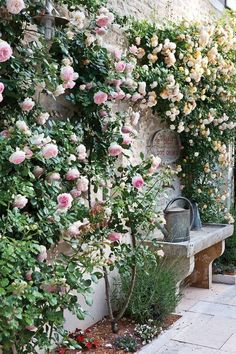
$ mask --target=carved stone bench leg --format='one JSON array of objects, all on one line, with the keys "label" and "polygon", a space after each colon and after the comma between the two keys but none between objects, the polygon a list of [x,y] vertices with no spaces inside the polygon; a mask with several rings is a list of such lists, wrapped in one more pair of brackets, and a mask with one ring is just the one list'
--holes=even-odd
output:
[{"label": "carved stone bench leg", "polygon": [[216,244],[212,246],[201,251],[195,255],[195,267],[193,272],[187,279],[188,284],[194,286],[194,287],[205,288],[209,289],[212,285],[212,264],[214,260],[223,254],[225,247],[225,241],[221,241]]}]

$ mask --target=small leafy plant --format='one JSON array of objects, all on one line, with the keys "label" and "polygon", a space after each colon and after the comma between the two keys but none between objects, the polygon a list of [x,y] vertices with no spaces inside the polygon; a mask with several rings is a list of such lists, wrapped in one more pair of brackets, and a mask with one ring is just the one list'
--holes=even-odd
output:
[{"label": "small leafy plant", "polygon": [[150,320],[148,324],[140,324],[136,325],[134,333],[138,337],[142,340],[142,344],[144,345],[152,341],[152,339],[158,335],[161,332],[162,328],[155,325],[154,325],[152,320]]},{"label": "small leafy plant", "polygon": [[138,348],[138,344],[136,339],[131,335],[127,334],[123,335],[125,336],[121,336],[117,337],[115,341],[114,340],[114,345],[116,349],[121,349],[125,351],[123,352],[136,352],[137,348]]},{"label": "small leafy plant", "polygon": [[77,328],[74,333],[70,333],[69,336],[69,338],[73,339],[82,349],[86,349],[90,350],[91,349],[95,349],[99,346],[99,342],[94,337],[90,336],[91,332],[91,330],[90,329],[86,329],[85,331],[82,330]]}]

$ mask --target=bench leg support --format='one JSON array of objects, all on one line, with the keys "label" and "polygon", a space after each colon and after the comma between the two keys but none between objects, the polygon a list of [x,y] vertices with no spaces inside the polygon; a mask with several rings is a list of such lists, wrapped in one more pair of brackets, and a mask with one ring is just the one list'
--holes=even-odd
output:
[{"label": "bench leg support", "polygon": [[193,272],[188,278],[188,283],[192,286],[196,287],[209,289],[212,285],[212,264],[214,260],[222,255],[224,251],[225,247],[225,241],[221,241],[216,244],[206,249],[201,251],[195,255],[195,267]]}]

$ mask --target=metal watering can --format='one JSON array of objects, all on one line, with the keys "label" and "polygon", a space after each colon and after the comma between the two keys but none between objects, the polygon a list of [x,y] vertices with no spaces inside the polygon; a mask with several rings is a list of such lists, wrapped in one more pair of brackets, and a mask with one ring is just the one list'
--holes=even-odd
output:
[{"label": "metal watering can", "polygon": [[[191,203],[187,198],[183,197],[177,197],[169,202],[164,210],[164,215],[166,222],[165,227],[161,227],[161,230],[164,235],[166,241],[171,242],[180,242],[189,241],[190,237],[190,230],[192,227],[194,220],[194,211],[193,207]],[[179,207],[175,207],[169,208],[173,203],[178,200],[184,200],[190,207],[187,209]]]}]

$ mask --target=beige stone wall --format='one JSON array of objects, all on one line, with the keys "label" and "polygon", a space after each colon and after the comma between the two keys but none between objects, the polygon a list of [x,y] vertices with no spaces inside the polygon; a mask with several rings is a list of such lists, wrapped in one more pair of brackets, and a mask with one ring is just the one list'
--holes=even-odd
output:
[{"label": "beige stone wall", "polygon": [[134,16],[139,19],[150,19],[160,21],[164,21],[169,19],[186,18],[192,20],[202,20],[216,13],[215,9],[209,0],[109,0],[109,4],[111,4],[115,11],[116,11],[121,15]]}]

